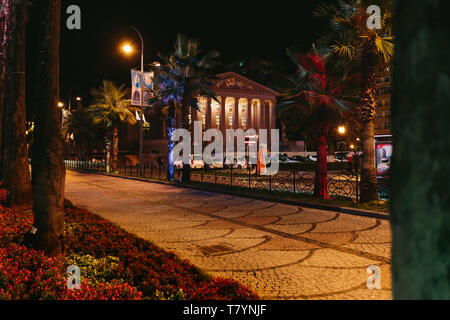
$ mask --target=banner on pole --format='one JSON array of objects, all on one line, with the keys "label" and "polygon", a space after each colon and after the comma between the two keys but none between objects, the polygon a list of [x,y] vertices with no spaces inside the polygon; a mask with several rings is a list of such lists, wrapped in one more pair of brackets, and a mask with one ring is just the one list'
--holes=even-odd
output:
[{"label": "banner on pole", "polygon": [[[154,75],[153,72],[144,72],[143,75],[144,80],[142,85],[142,81],[141,72],[137,70],[131,70],[132,91],[131,100],[131,104],[137,106],[141,106],[141,94],[143,94],[143,107],[149,107],[149,101],[152,93],[148,90],[153,90],[153,79]],[[142,90],[142,86],[143,87],[144,90]]]}]

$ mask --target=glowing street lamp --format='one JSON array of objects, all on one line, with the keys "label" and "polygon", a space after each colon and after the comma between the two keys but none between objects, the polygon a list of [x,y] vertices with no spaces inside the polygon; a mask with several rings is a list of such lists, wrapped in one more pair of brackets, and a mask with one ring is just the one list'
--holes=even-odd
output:
[{"label": "glowing street lamp", "polygon": [[[141,79],[142,83],[141,83],[140,106],[140,118],[139,122],[140,140],[139,147],[140,145],[139,152],[139,171],[142,176],[143,170],[143,146],[144,142],[143,135],[143,124],[144,126],[143,117],[144,119],[143,112],[144,107],[143,94],[144,71],[144,43],[143,38],[140,32],[134,27],[130,26],[138,35],[140,39],[141,43]],[[122,51],[126,54],[130,54],[134,51],[132,46],[129,44],[124,44],[122,47]]]},{"label": "glowing street lamp", "polygon": [[125,44],[124,46],[123,44],[122,51],[126,54],[131,54],[133,51],[133,49],[131,45],[129,44]]},{"label": "glowing street lamp", "polygon": [[344,135],[346,132],[346,127],[344,126],[339,126],[338,129],[338,133],[342,135]]},{"label": "glowing street lamp", "polygon": [[58,107],[60,108],[62,108],[66,105],[62,102],[58,102]]}]

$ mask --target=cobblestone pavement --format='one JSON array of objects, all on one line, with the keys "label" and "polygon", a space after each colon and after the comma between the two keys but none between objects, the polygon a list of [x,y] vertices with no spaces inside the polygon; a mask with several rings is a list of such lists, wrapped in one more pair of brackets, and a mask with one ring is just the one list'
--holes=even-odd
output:
[{"label": "cobblestone pavement", "polygon": [[[391,299],[391,234],[389,221],[311,209],[240,197],[211,193],[167,185],[129,180],[93,174],[84,174],[68,170],[66,181],[66,197],[79,207],[85,208],[119,225],[124,229],[177,254],[180,258],[188,260],[213,276],[231,277],[251,287],[264,299]],[[369,265],[377,265],[381,270],[381,290],[368,290],[366,283],[370,275],[365,271]]]}]

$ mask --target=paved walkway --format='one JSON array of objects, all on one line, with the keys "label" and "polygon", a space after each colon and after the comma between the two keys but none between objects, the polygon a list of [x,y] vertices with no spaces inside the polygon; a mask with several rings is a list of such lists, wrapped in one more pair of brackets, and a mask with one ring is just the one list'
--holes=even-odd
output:
[{"label": "paved walkway", "polygon": [[[193,190],[174,186],[142,182],[99,175],[67,171],[66,186],[66,197],[79,207],[85,208],[119,225],[126,230],[154,243],[167,250],[175,252],[178,256],[189,261],[214,276],[231,277],[253,288],[262,298],[271,299],[391,299],[391,280],[390,269],[391,235],[389,221],[304,208],[245,198]],[[381,290],[367,290],[366,282],[369,277],[365,270],[372,264],[381,268]]]}]

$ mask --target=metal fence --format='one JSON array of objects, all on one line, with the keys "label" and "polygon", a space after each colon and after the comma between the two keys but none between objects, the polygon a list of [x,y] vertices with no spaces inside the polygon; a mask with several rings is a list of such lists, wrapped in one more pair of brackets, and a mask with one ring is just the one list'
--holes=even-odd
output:
[{"label": "metal fence", "polygon": [[[244,169],[238,169],[231,167],[227,169],[214,169],[210,168],[194,169],[191,170],[191,182],[195,183],[215,185],[221,186],[231,190],[247,189],[275,193],[312,195],[314,193],[315,181],[315,172],[307,172],[294,169],[281,169],[277,174],[269,176],[257,175],[256,168],[252,167]],[[332,172],[328,174],[327,180],[328,194],[333,197],[350,199],[355,202],[359,202],[360,188],[360,175],[356,172]],[[138,164],[118,167],[117,173],[121,175],[160,180],[167,180],[167,167],[154,165],[144,165],[141,175]],[[65,161],[67,168],[78,169],[90,171],[106,172],[105,162]],[[174,169],[174,181],[181,182],[182,174],[182,170]]]}]

